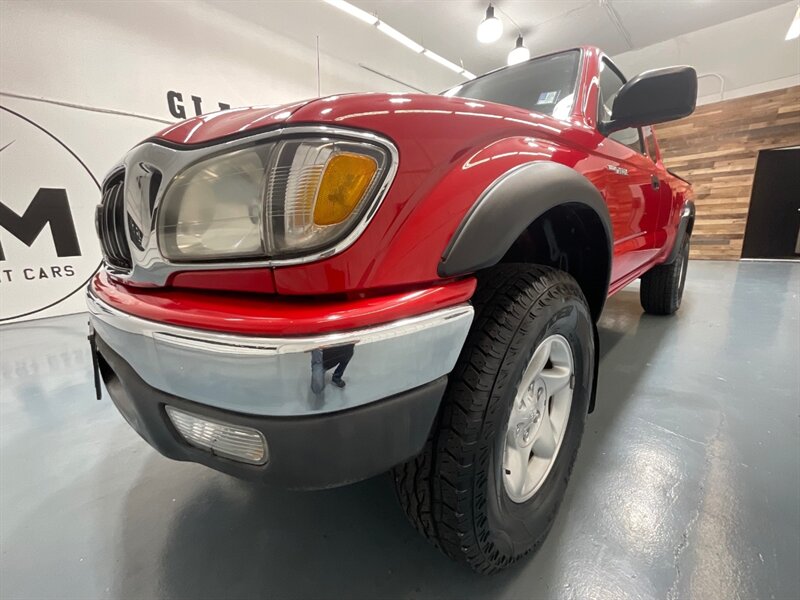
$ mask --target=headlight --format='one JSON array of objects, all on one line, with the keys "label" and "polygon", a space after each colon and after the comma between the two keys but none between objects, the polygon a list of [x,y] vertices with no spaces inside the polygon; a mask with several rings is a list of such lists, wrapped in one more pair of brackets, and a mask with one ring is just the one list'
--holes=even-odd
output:
[{"label": "headlight", "polygon": [[159,217],[159,240],[162,252],[169,260],[206,260],[264,255],[266,246],[263,237],[263,204],[262,200],[266,147],[245,149],[198,163],[177,175],[163,197]]},{"label": "headlight", "polygon": [[184,170],[170,184],[160,205],[158,222],[160,250],[167,259],[179,262],[253,258],[284,258],[303,255],[334,245],[348,235],[362,219],[374,201],[389,166],[389,157],[386,150],[376,144],[329,138],[292,138],[255,145],[204,160]]}]

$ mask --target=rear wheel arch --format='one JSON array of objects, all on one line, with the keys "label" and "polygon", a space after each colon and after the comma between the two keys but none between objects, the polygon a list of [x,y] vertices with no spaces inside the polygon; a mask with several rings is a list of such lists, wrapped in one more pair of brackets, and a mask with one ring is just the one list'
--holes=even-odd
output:
[{"label": "rear wheel arch", "polygon": [[612,242],[611,224],[607,206],[598,190],[580,173],[562,164],[550,162],[535,162],[521,165],[509,171],[489,185],[463,220],[444,252],[438,267],[439,276],[447,277],[478,271],[502,262],[527,263],[553,267],[568,273],[578,282],[586,298],[595,322],[599,317],[606,299],[611,272]]}]

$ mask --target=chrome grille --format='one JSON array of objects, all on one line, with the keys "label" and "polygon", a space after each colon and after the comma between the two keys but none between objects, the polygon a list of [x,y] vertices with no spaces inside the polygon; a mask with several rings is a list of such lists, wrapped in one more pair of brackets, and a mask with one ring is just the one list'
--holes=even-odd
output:
[{"label": "chrome grille", "polygon": [[132,266],[130,249],[128,243],[125,228],[124,177],[117,177],[109,180],[104,186],[101,204],[97,207],[96,218],[96,227],[100,239],[105,261],[111,266],[126,270],[130,270]]}]

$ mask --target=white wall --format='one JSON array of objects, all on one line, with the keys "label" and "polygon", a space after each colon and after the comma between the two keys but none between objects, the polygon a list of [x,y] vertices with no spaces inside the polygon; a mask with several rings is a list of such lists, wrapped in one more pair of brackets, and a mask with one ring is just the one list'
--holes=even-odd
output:
[{"label": "white wall", "polygon": [[[87,2],[24,2],[19,0],[0,4],[0,54],[2,61],[0,76],[2,91],[36,96],[171,119],[164,96],[169,89],[202,97],[211,109],[218,100],[234,106],[287,102],[317,96],[316,55],[314,49],[235,17],[200,1]],[[352,91],[394,91],[400,86],[356,66],[321,54],[322,90],[324,94]]]},{"label": "white wall", "polygon": [[[0,240],[6,259],[0,262],[0,322],[10,322],[16,314],[36,318],[85,310],[81,286],[101,261],[94,230],[93,212],[100,196],[92,177],[98,182],[132,145],[175,120],[167,105],[167,91],[181,92],[188,117],[194,114],[191,96],[201,97],[203,113],[216,110],[219,101],[234,106],[287,102],[317,96],[317,56],[315,50],[202,2],[189,0],[178,2],[74,2],[0,1],[0,107],[0,173],[0,201],[17,215],[23,215],[40,188],[65,189],[82,254],[58,257],[49,226],[45,226],[29,247],[9,231],[8,222],[0,221]],[[402,86],[324,53],[320,55],[322,94],[352,91],[395,91]],[[54,223],[62,231],[73,226],[67,221]]]},{"label": "white wall", "polygon": [[[679,64],[693,65],[701,75],[715,72],[724,78],[726,99],[800,85],[800,39],[785,42],[784,38],[797,8],[797,2],[788,2],[772,8],[683,35],[667,41],[617,55],[614,60],[629,77],[645,70]],[[699,104],[720,101],[720,82],[716,78],[706,77],[699,81]]]}]

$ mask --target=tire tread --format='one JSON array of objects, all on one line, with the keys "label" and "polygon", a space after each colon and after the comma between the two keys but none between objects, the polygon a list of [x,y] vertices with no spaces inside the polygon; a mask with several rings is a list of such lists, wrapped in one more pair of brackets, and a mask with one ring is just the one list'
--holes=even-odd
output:
[{"label": "tire tread", "polygon": [[494,431],[485,431],[486,413],[492,406],[490,399],[498,378],[511,375],[502,371],[513,339],[528,314],[536,310],[536,304],[563,294],[575,294],[585,301],[578,285],[568,274],[546,267],[532,265],[502,264],[479,275],[479,284],[473,299],[475,314],[472,327],[450,379],[437,420],[422,453],[394,470],[395,489],[401,505],[415,528],[450,557],[468,563],[476,572],[489,573],[499,570],[535,549],[545,538],[547,531],[542,534],[534,546],[516,556],[504,556],[487,541],[486,515],[480,510],[486,498],[473,497],[473,491],[482,489],[486,473],[474,463],[486,464]]}]

